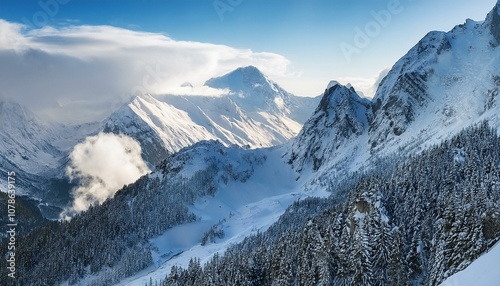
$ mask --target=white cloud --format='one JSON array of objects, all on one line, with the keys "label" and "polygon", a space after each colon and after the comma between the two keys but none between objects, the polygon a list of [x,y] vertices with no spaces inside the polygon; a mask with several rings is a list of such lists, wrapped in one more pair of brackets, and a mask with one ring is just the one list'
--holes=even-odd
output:
[{"label": "white cloud", "polygon": [[0,50],[11,49],[18,49],[22,44],[23,46],[24,38],[20,34],[20,32],[23,27],[21,24],[13,23],[8,22],[0,19]]},{"label": "white cloud", "polygon": [[387,69],[382,70],[378,75],[372,87],[372,94],[374,95],[377,90],[379,85],[382,81],[387,75],[390,71],[390,68],[385,68]]},{"label": "white cloud", "polygon": [[177,41],[161,34],[140,32],[109,26],[74,26],[59,28],[47,27],[29,30],[23,25],[0,20],[0,80],[1,92],[38,112],[63,122],[82,122],[102,119],[120,105],[139,93],[185,93],[187,88],[180,88],[183,83],[190,82],[194,87],[190,92],[198,90],[210,94],[219,92],[200,88],[207,79],[230,71],[240,66],[255,65],[270,77],[285,77],[289,69],[290,61],[281,55],[263,52],[254,52],[248,49],[238,49],[222,45],[185,41]]},{"label": "white cloud", "polygon": [[350,83],[354,87],[356,91],[362,91],[363,95],[369,98],[373,98],[377,90],[378,86],[384,77],[386,76],[390,69],[385,69],[380,71],[378,75],[372,78],[350,77],[342,77],[337,80],[343,84]]},{"label": "white cloud", "polygon": [[70,155],[70,164],[67,168],[66,172],[71,180],[78,180],[81,184],[72,191],[74,199],[72,206],[66,209],[61,216],[63,218],[68,218],[77,213],[86,210],[92,204],[98,204],[113,196],[120,188],[135,181],[141,176],[146,174],[149,170],[141,156],[141,147],[135,140],[125,135],[118,135],[107,133],[100,133],[99,135],[87,137],[85,141],[76,145]]}]

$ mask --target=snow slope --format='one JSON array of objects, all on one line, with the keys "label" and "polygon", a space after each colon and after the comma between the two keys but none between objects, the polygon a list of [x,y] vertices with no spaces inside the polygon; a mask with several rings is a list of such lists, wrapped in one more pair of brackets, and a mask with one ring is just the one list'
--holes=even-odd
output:
[{"label": "snow slope", "polygon": [[500,243],[497,243],[493,248],[478,258],[464,270],[456,273],[445,280],[440,286],[474,286],[478,285],[485,286],[500,286],[500,273],[499,269],[500,263]]}]

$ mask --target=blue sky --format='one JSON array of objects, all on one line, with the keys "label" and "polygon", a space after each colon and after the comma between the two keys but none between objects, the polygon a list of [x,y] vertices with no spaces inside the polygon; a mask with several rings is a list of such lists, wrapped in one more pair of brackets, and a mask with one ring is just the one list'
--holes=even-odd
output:
[{"label": "blue sky", "polygon": [[[0,17],[10,24],[18,23],[25,25],[19,32],[30,40],[32,44],[50,40],[43,27],[50,26],[57,29],[50,34],[54,40],[60,31],[71,27],[90,26],[112,26],[136,32],[147,32],[149,36],[159,34],[178,42],[213,44],[236,49],[234,58],[228,59],[224,55],[209,69],[213,76],[231,69],[238,64],[254,64],[289,91],[299,95],[313,96],[321,93],[331,78],[344,83],[350,82],[368,95],[373,92],[372,86],[381,71],[390,67],[430,30],[449,30],[466,19],[483,20],[497,0],[472,1],[468,0],[328,0],[154,0],[150,1],[88,0],[44,0],[38,1],[0,0]],[[184,55],[179,51],[179,57],[189,58],[189,63],[198,60],[199,56]],[[356,37],[361,32],[365,35],[363,45],[356,45]],[[108,37],[112,38],[115,31],[101,29],[102,35],[109,32]],[[42,48],[49,53],[55,52],[46,45]],[[71,36],[82,31],[72,28]],[[225,64],[223,68],[212,67],[221,63]],[[268,65],[263,64],[267,56],[268,60]],[[276,70],[271,69],[273,64],[277,66]],[[204,77],[210,77],[208,70]],[[56,46],[54,41],[50,48]]]}]

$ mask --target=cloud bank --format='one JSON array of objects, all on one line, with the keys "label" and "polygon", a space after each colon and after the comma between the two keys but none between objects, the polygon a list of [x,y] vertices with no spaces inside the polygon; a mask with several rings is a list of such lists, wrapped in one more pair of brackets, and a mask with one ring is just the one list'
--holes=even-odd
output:
[{"label": "cloud bank", "polygon": [[[1,93],[27,106],[36,112],[62,122],[79,123],[102,119],[131,98],[142,93],[162,94],[167,93],[199,93],[214,94],[222,92],[200,88],[206,80],[216,75],[221,75],[241,66],[254,65],[271,77],[284,78],[288,73],[290,61],[281,55],[263,52],[255,52],[249,49],[238,49],[223,45],[188,41],[178,41],[161,34],[134,31],[110,26],[72,26],[59,28],[45,27],[38,29],[29,29],[24,25],[0,20],[0,79]],[[195,87],[187,90],[185,82],[191,83]]]},{"label": "cloud bank", "polygon": [[67,174],[71,180],[78,180],[81,184],[71,192],[74,198],[72,206],[68,208],[62,213],[61,218],[68,218],[73,216],[74,214],[88,209],[91,204],[99,204],[111,197],[122,187],[135,181],[141,176],[146,174],[149,170],[141,156],[141,146],[133,139],[125,135],[118,135],[107,133],[100,133],[99,135],[87,137],[85,141],[76,145],[70,155],[70,163],[66,170]]}]

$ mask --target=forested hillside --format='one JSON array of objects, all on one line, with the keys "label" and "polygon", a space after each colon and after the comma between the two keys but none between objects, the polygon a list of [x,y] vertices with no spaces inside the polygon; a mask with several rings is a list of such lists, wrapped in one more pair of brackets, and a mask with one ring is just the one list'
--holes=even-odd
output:
[{"label": "forested hillside", "polygon": [[[484,122],[480,127],[468,128],[452,139],[398,164],[387,163],[382,166],[375,166],[375,170],[361,175],[353,174],[354,183],[332,186],[335,195],[327,199],[307,200],[293,205],[280,220],[266,232],[246,239],[241,243],[232,247],[222,256],[216,255],[204,266],[195,258],[187,269],[173,268],[162,285],[430,285],[436,285],[452,274],[463,269],[482,253],[500,239],[500,137]],[[323,209],[320,213],[305,218],[306,210]]]},{"label": "forested hillside", "polygon": [[[115,283],[152,264],[150,238],[157,236],[173,226],[194,221],[198,218],[187,207],[193,204],[196,198],[206,195],[214,195],[216,189],[214,181],[244,180],[251,175],[252,169],[245,169],[245,164],[238,164],[242,169],[233,168],[231,160],[226,158],[229,152],[238,153],[238,158],[244,158],[249,167],[252,163],[259,164],[266,158],[255,155],[247,155],[249,151],[235,147],[228,150],[219,142],[210,141],[199,143],[168,158],[160,164],[155,172],[122,189],[112,198],[103,203],[77,215],[69,221],[55,222],[19,238],[18,245],[22,245],[16,253],[17,269],[18,277],[11,281],[19,285],[55,285],[65,282],[73,284],[86,277],[85,284],[98,285],[109,285]],[[189,174],[184,165],[193,158],[197,163],[198,169]],[[7,253],[7,241],[3,241],[1,247],[2,253]],[[7,278],[7,268],[1,268],[0,274]]]}]

